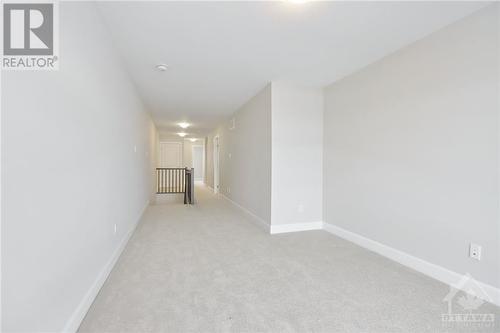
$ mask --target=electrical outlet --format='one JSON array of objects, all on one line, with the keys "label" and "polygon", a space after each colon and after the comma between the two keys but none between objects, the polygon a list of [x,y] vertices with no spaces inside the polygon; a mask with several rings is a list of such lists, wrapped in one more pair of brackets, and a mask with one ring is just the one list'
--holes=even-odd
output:
[{"label": "electrical outlet", "polygon": [[481,258],[481,252],[482,248],[480,245],[472,243],[470,243],[469,254],[470,258],[478,260],[482,259]]},{"label": "electrical outlet", "polygon": [[114,224],[114,234],[118,233],[117,232],[117,224]]},{"label": "electrical outlet", "polygon": [[134,153],[138,152],[137,151],[137,147],[138,146],[134,145]]}]

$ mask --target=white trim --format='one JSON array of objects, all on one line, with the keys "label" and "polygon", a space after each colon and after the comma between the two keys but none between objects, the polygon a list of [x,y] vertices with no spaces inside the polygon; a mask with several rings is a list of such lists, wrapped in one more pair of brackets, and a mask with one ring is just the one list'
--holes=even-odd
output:
[{"label": "white trim", "polygon": [[319,230],[323,229],[323,224],[324,223],[321,221],[316,222],[301,223],[285,224],[272,225],[272,223],[270,227],[270,234],[276,234],[293,232],[304,231],[315,230]]},{"label": "white trim", "polygon": [[[324,223],[323,226],[324,230],[358,245],[369,250],[377,253],[401,264],[442,282],[448,285],[454,285],[462,279],[463,275],[413,256],[406,253],[383,244],[360,235],[346,230],[331,224]],[[476,280],[476,281],[487,293],[493,303],[500,306],[500,289]]]},{"label": "white trim", "polygon": [[220,194],[223,198],[238,208],[246,214],[251,217],[253,222],[260,227],[264,228],[268,233],[270,230],[270,225],[264,220],[250,211],[234,201],[222,194]]},{"label": "white trim", "polygon": [[108,277],[120,256],[134,232],[150,202],[147,201],[139,216],[135,224],[125,236],[106,264],[73,313],[67,322],[62,332],[72,333],[77,331],[81,323],[85,317],[92,304]]}]

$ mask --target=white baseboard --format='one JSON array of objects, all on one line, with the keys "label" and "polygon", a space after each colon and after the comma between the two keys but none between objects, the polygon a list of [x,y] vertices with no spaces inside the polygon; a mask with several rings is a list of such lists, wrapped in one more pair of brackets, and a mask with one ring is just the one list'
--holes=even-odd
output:
[{"label": "white baseboard", "polygon": [[270,234],[276,234],[293,232],[304,231],[315,230],[319,230],[323,229],[323,224],[322,220],[317,222],[301,223],[285,224],[271,225],[270,228]]},{"label": "white baseboard", "polygon": [[[463,277],[463,275],[413,256],[383,244],[360,235],[346,230],[331,224],[323,223],[324,230],[358,245],[369,250],[377,253],[410,268],[442,282],[448,285],[456,285]],[[491,302],[500,306],[500,289],[476,280],[476,281],[484,290],[489,297]]]},{"label": "white baseboard", "polygon": [[270,225],[264,220],[247,209],[229,198],[222,194],[220,194],[224,199],[231,203],[242,211],[246,214],[251,217],[252,221],[257,225],[265,229],[265,231],[269,232],[270,230]]},{"label": "white baseboard", "polygon": [[293,232],[313,230],[319,230],[323,229],[323,223],[322,221],[306,223],[285,224],[279,225],[271,225],[264,220],[247,209],[241,205],[230,199],[226,196],[224,194],[220,194],[223,198],[238,208],[246,214],[250,216],[255,223],[271,234],[275,234]]},{"label": "white baseboard", "polygon": [[150,202],[148,201],[145,205],[131,230],[127,233],[104,267],[75,310],[67,322],[63,330],[66,333],[73,333],[77,331],[81,323],[85,317],[92,304],[108,277],[128,242],[135,230]]}]

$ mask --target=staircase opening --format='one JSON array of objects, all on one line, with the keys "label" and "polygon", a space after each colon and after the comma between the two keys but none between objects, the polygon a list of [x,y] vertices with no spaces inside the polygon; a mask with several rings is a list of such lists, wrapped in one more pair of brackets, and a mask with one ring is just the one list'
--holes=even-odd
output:
[{"label": "staircase opening", "polygon": [[156,168],[157,184],[157,194],[184,194],[184,204],[194,204],[194,168]]}]

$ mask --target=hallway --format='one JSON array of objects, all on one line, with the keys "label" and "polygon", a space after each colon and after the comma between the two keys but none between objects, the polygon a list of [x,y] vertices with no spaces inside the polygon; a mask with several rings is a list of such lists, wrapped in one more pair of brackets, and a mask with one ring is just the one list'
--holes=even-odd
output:
[{"label": "hallway", "polygon": [[[279,332],[302,331],[329,332],[337,331],[350,332],[395,332],[447,331],[441,325],[441,313],[446,313],[446,306],[442,300],[448,292],[447,286],[323,231],[315,231],[270,235],[249,220],[234,206],[204,187],[197,186],[197,205],[170,204],[150,206],[118,262],[81,325],[79,332],[228,332]],[[483,305],[482,311],[497,311],[493,306]]]},{"label": "hallway", "polygon": [[370,332],[500,332],[500,70],[500,3],[465,1],[323,1],[301,0],[265,1],[31,1],[4,0],[1,5],[4,32],[0,87],[0,333],[143,333],[296,332],[301,333]]}]

